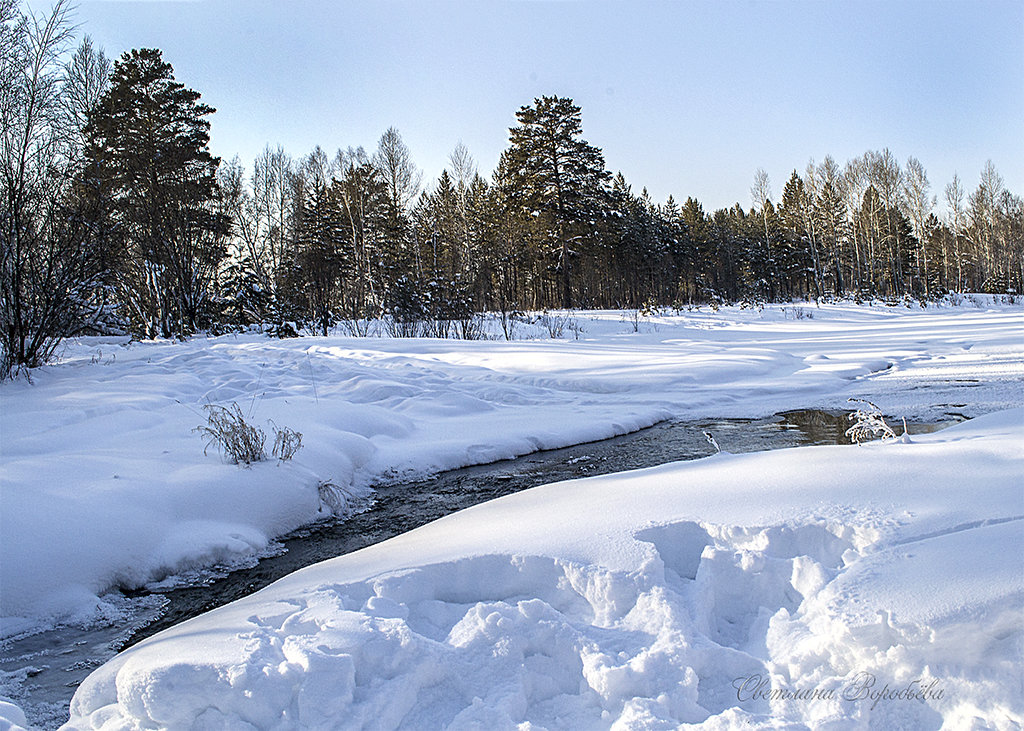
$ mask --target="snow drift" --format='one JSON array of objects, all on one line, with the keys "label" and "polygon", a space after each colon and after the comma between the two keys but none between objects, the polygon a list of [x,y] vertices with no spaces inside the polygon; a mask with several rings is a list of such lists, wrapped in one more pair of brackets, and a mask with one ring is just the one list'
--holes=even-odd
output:
[{"label": "snow drift", "polygon": [[[374,550],[287,579],[256,598],[158,637],[96,673],[76,699],[74,725],[335,726],[437,725],[502,727],[511,724],[655,727],[693,721],[726,727],[784,719],[845,729],[851,718],[870,726],[1010,724],[1020,721],[1020,547],[1020,458],[1009,435],[1020,437],[1018,412],[910,444],[713,459],[694,465],[548,488],[444,521]],[[795,315],[791,306],[688,312],[631,322],[620,312],[577,313],[580,339],[513,342],[322,338],[275,341],[255,335],[139,343],[93,337],[68,344],[60,363],[0,388],[0,636],[26,635],[50,625],[119,615],[116,587],[135,587],[215,564],[246,561],[273,547],[273,538],[324,515],[317,484],[328,481],[360,494],[376,481],[456,467],[621,434],[666,418],[757,417],[796,407],[845,407],[847,396],[869,398],[910,419],[975,416],[1024,402],[1024,350],[1021,309],[975,298],[970,306],[915,309],[826,304]],[[254,423],[284,425],[303,433],[303,448],[291,462],[267,461],[243,470],[204,453],[195,430],[208,404],[238,404]],[[874,677],[867,703],[833,698],[856,677]],[[24,723],[18,709],[0,701],[0,722]]]},{"label": "snow drift", "polygon": [[[60,365],[37,370],[32,381],[0,384],[0,529],[0,635],[27,633],[54,621],[83,621],[117,611],[102,595],[114,587],[135,587],[189,570],[259,555],[276,537],[323,515],[316,485],[326,480],[360,494],[377,479],[465,466],[634,431],[666,418],[757,417],[793,407],[844,406],[847,396],[867,397],[904,416],[975,415],[1022,402],[1024,375],[1021,308],[981,307],[911,309],[828,304],[795,321],[786,307],[685,313],[642,320],[637,333],[619,312],[579,313],[583,340],[543,339],[511,342],[348,338],[308,338],[280,341],[252,335],[141,343],[91,338],[69,344]],[[243,470],[206,453],[194,428],[205,422],[204,405],[238,403],[252,422],[265,428],[269,420],[303,433],[303,448],[291,462],[268,461]]]},{"label": "snow drift", "polygon": [[541,487],[477,506],[378,545],[304,569],[253,595],[152,637],[99,669],[78,689],[68,728],[671,728],[694,722],[710,728],[776,728],[782,722],[832,728],[1012,727],[1024,722],[1019,660],[1024,649],[1023,523],[1024,409],[984,417],[908,443],[803,448],[748,455],[729,455]]}]

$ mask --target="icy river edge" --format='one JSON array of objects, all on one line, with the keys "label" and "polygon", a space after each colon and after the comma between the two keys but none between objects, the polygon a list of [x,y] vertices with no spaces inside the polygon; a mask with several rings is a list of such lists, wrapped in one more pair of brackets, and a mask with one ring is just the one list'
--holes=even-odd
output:
[{"label": "icy river edge", "polygon": [[[282,343],[256,338],[224,338],[180,344],[139,344],[127,349],[112,343],[88,342],[67,353],[64,366],[39,374],[32,389],[4,391],[4,535],[28,539],[4,544],[4,615],[12,605],[56,608],[89,606],[90,585],[110,579],[128,584],[167,565],[200,564],[234,552],[266,548],[285,522],[305,523],[317,508],[306,496],[318,477],[350,484],[390,463],[401,472],[440,468],[633,429],[670,412],[758,415],[774,404],[821,402],[825,393],[834,406],[850,395],[873,397],[894,413],[957,411],[972,415],[1020,400],[1020,311],[1013,308],[911,312],[879,308],[821,307],[811,319],[790,320],[782,311],[698,313],[654,320],[640,333],[625,332],[618,316],[593,313],[586,342],[465,343],[312,339]],[[209,458],[195,465],[194,404],[240,400],[249,393],[257,416],[300,428],[310,441],[296,463],[238,470]],[[106,532],[107,554],[90,520],[109,505],[123,506],[129,523]],[[78,553],[47,562],[63,544],[54,532],[69,525],[85,529]],[[134,435],[128,448],[104,440],[104,432],[119,433]],[[12,576],[13,557],[44,569]],[[143,557],[131,567],[111,569],[111,556]],[[22,514],[7,508],[25,500],[33,488],[37,501]],[[33,459],[54,447],[58,459]],[[248,504],[236,502],[243,490]],[[341,445],[333,454],[325,444]]]}]

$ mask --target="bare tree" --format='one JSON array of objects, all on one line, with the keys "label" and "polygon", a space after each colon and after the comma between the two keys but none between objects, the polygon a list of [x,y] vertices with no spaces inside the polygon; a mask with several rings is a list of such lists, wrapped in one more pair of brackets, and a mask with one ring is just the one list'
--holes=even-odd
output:
[{"label": "bare tree", "polygon": [[934,200],[929,196],[930,186],[924,167],[917,158],[912,156],[908,159],[903,178],[903,197],[918,240],[918,276],[923,285],[924,294],[926,298],[930,296],[928,255],[926,245],[927,235],[925,224],[934,205]]},{"label": "bare tree", "polygon": [[882,152],[868,151],[864,157],[869,183],[873,186],[879,197],[881,215],[876,221],[883,226],[874,234],[884,253],[885,262],[882,268],[883,279],[888,279],[892,294],[902,295],[904,282],[903,259],[901,255],[896,215],[902,207],[903,173],[895,156],[886,148]]},{"label": "bare tree", "polygon": [[290,181],[295,175],[294,162],[281,146],[273,150],[268,145],[255,161],[252,184],[254,204],[261,234],[261,254],[264,258],[263,265],[269,275],[278,272],[282,267],[287,251],[289,221],[292,211],[292,195],[293,187]]},{"label": "bare tree", "polygon": [[1011,286],[1011,282],[1024,267],[1024,263],[1020,262],[1020,212],[1019,199],[1005,190],[1002,176],[998,172],[990,159],[983,168],[978,188],[968,198],[968,237],[974,246],[982,288],[988,291],[1002,291]]},{"label": "bare tree", "polygon": [[473,259],[469,214],[469,196],[473,180],[478,177],[477,165],[467,147],[460,141],[449,157],[456,192],[460,222],[460,244],[462,261],[467,264]]},{"label": "bare tree", "polygon": [[868,185],[865,164],[862,157],[857,157],[847,161],[843,171],[843,183],[842,187],[847,210],[850,216],[854,219],[850,228],[851,243],[853,250],[853,259],[854,285],[858,291],[864,289],[864,277],[866,265],[866,254],[863,250],[864,244],[863,238],[860,234],[860,228],[857,224],[856,215],[859,210]]},{"label": "bare tree", "polygon": [[473,180],[478,173],[477,164],[466,146],[460,141],[450,155],[449,160],[451,167],[452,178],[459,189],[468,189]]},{"label": "bare tree", "polygon": [[995,224],[997,201],[1003,189],[1003,181],[990,159],[983,168],[978,188],[968,198],[968,210],[969,222],[968,235],[974,245],[983,288],[993,275],[996,261],[995,240]]},{"label": "bare tree", "polygon": [[58,0],[48,15],[21,14],[14,0],[0,0],[0,351],[0,378],[20,367],[32,367],[47,362],[60,340],[81,324],[87,310],[95,270],[86,228],[68,198],[75,170],[67,142],[64,92],[66,75],[61,58],[72,38],[68,0]]},{"label": "bare tree", "polygon": [[955,292],[964,292],[964,275],[965,253],[961,245],[964,228],[965,213],[964,208],[964,200],[965,192],[957,174],[954,174],[952,181],[946,187],[944,193],[948,211],[948,224],[952,234],[953,250],[953,258],[956,269],[956,283]]},{"label": "bare tree", "polygon": [[750,189],[752,207],[757,210],[763,209],[765,203],[771,199],[772,195],[771,183],[768,174],[759,167],[755,173],[754,181]]},{"label": "bare tree", "polygon": [[374,165],[380,172],[385,182],[394,216],[404,215],[420,190],[422,178],[422,174],[413,162],[411,154],[396,128],[391,127],[383,134],[378,143],[378,148],[373,158]]},{"label": "bare tree", "polygon": [[753,209],[758,213],[761,219],[765,250],[765,265],[769,274],[766,288],[770,298],[774,288],[774,277],[770,275],[774,268],[773,256],[771,246],[772,233],[770,228],[772,187],[768,174],[761,167],[755,173],[755,177],[750,192]]},{"label": "bare tree", "polygon": [[89,36],[85,36],[67,65],[66,76],[62,97],[67,121],[66,133],[78,150],[84,142],[83,131],[88,120],[88,115],[94,109],[109,86],[112,64],[102,50],[94,47]]},{"label": "bare tree", "polygon": [[217,169],[217,179],[220,192],[218,203],[220,212],[229,223],[228,255],[222,264],[222,285],[227,288],[226,300],[237,325],[266,321],[267,298],[273,291],[273,272],[268,267],[264,249],[265,231],[265,218],[261,216],[256,199],[247,184],[243,165],[237,155]]}]

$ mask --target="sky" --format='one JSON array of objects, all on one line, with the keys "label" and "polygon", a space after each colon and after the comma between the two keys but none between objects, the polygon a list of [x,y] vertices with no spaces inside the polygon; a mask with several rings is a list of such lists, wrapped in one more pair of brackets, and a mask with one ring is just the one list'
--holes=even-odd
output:
[{"label": "sky", "polygon": [[[902,163],[913,155],[923,163],[938,197],[956,172],[969,192],[975,188],[985,161],[991,159],[1011,191],[1024,194],[1024,3],[1019,0],[746,1],[643,1],[526,0],[496,1],[387,0],[340,2],[237,0],[79,0],[74,20],[113,59],[130,48],[159,47],[181,81],[218,110],[212,117],[211,150],[226,159],[238,154],[248,170],[265,145],[282,146],[296,159],[319,145],[329,152],[360,144],[371,152],[387,127],[397,127],[428,182],[439,175],[459,141],[466,145],[486,178],[493,171],[519,108],[542,95],[570,96],[582,109],[583,137],[603,150],[609,170],[623,173],[637,193],[645,186],[654,200],[697,198],[708,211],[738,203],[750,207],[750,187],[758,167],[769,174],[777,200],[790,173],[831,154],[840,164],[871,149],[889,148]],[[50,0],[31,0],[32,10],[46,10]]]}]

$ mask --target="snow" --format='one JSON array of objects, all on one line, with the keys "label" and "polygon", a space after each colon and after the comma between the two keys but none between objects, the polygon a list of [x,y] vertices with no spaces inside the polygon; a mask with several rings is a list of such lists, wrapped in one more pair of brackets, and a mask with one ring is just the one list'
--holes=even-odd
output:
[{"label": "snow", "polygon": [[[803,449],[745,456],[722,454],[699,462],[539,488],[474,508],[368,549],[296,573],[251,597],[155,636],[97,670],[75,695],[71,726],[332,727],[340,714],[351,727],[675,727],[680,723],[773,725],[773,719],[816,724],[970,724],[975,717],[995,727],[1022,722],[1022,572],[1021,410],[988,416],[908,444]],[[798,406],[845,407],[847,397],[866,398],[908,419],[982,414],[1024,403],[1023,310],[977,298],[971,306],[918,309],[838,305],[686,312],[643,319],[636,333],[624,312],[577,313],[580,340],[460,341],[330,337],[278,341],[253,335],[142,343],[92,338],[69,344],[60,364],[0,387],[0,527],[0,629],[5,637],[113,611],[110,588],[140,586],[214,563],[246,560],[273,547],[274,538],[323,514],[316,485],[327,480],[360,495],[377,482],[621,434],[669,418],[759,416]],[[269,460],[244,469],[224,462],[192,429],[205,422],[202,405],[234,403],[269,433],[269,420],[303,433],[303,448],[290,463]],[[735,679],[762,674],[778,687],[839,687],[856,672],[869,672],[893,688],[928,677],[940,680],[944,698],[913,702],[738,700]],[[520,335],[547,336],[543,328],[520,325]]]},{"label": "snow", "polygon": [[[988,416],[906,444],[806,448],[737,456],[724,454],[694,462],[544,486],[476,506],[375,546],[304,569],[243,600],[172,628],[118,656],[87,679],[75,696],[69,728],[152,727],[313,728],[338,724],[353,728],[660,728],[709,720],[771,728],[774,720],[822,725],[855,719],[869,728],[913,727],[970,713],[996,726],[1024,722],[1020,683],[1024,575],[1018,560],[1024,547],[1024,499],[1018,479],[1024,459],[1024,408]],[[765,675],[779,687],[850,688],[857,673],[867,673],[896,688],[921,679],[937,679],[943,697],[929,702],[828,700],[784,703],[737,697],[736,679]],[[935,463],[969,466],[975,487],[968,490],[957,472],[935,473]]]}]

